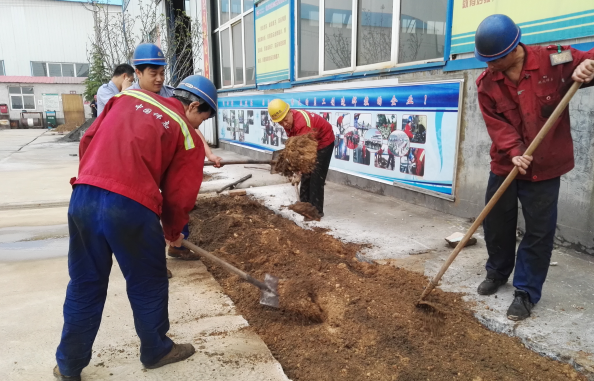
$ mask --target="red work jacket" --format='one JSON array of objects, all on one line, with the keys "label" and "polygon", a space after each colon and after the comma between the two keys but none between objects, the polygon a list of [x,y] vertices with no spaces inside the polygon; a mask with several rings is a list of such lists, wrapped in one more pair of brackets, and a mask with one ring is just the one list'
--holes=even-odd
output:
[{"label": "red work jacket", "polygon": [[[506,176],[513,168],[512,157],[521,156],[536,136],[572,84],[571,76],[576,68],[584,59],[594,59],[594,49],[587,52],[579,51],[568,46],[562,46],[563,50],[571,49],[573,57],[572,62],[555,66],[551,65],[549,54],[557,53],[557,46],[542,47],[538,46],[526,46],[521,44],[526,54],[523,69],[517,86],[501,72],[492,73],[487,69],[477,79],[479,105],[492,141],[491,151],[491,171],[500,176]],[[571,137],[569,112],[567,107],[533,155],[534,159],[525,176],[518,173],[518,179],[540,181],[558,177],[568,172],[574,167],[573,142]]]},{"label": "red work jacket", "polygon": [[285,130],[288,137],[298,136],[307,134],[313,132],[315,138],[318,142],[318,150],[326,147],[334,142],[335,138],[331,124],[319,115],[303,110],[303,112],[307,114],[308,120],[304,116],[301,110],[294,110],[292,109],[288,111],[291,112],[293,116],[293,126],[291,130]]},{"label": "red work jacket", "polygon": [[145,206],[160,216],[166,240],[176,240],[189,219],[189,214],[195,203],[202,182],[205,153],[202,141],[186,118],[184,108],[180,101],[173,98],[165,98],[145,90],[128,90],[111,98],[101,114],[86,132],[80,142],[79,151],[80,160],[78,177],[71,180],[71,184],[89,184],[125,196]]}]

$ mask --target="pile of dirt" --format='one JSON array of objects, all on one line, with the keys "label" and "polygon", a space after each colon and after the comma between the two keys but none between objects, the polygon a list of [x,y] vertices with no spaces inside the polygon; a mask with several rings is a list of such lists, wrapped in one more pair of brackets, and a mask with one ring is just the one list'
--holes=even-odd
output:
[{"label": "pile of dirt", "polygon": [[77,124],[73,123],[64,123],[66,124],[58,125],[56,128],[57,132],[62,132],[60,133],[68,132],[72,131],[79,127]]},{"label": "pile of dirt", "polygon": [[318,144],[312,134],[307,134],[289,138],[285,143],[285,149],[280,152],[278,160],[275,165],[275,170],[282,175],[287,177],[293,175],[294,172],[300,172],[304,174],[311,173],[315,167],[317,160],[317,150]]},{"label": "pile of dirt", "polygon": [[428,280],[424,276],[399,268],[360,262],[354,257],[363,246],[336,240],[322,229],[306,230],[277,215],[248,197],[200,199],[190,217],[193,242],[262,280],[267,272],[280,278],[279,292],[281,308],[277,310],[258,304],[259,290],[206,261],[207,266],[237,306],[238,310],[266,343],[291,380],[315,381],[320,380],[468,380],[472,381],[503,380],[586,380],[569,366],[543,357],[525,348],[518,339],[489,331],[475,319],[467,304],[460,299],[462,295],[435,290],[428,298],[444,315],[432,315],[414,306]]},{"label": "pile of dirt", "polygon": [[307,218],[308,219],[313,220],[320,221],[321,217],[318,210],[311,203],[305,202],[297,202],[289,206],[288,209],[289,209]]}]

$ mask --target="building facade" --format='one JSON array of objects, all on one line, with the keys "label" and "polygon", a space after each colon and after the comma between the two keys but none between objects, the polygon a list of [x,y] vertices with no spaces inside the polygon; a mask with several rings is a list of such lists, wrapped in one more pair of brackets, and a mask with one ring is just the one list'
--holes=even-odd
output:
[{"label": "building facade", "polygon": [[[561,3],[551,0],[528,0],[520,3],[508,0],[236,0],[189,0],[189,12],[201,21],[205,38],[203,49],[194,53],[200,56],[200,67],[215,83],[219,91],[219,113],[213,130],[223,148],[262,157],[282,147],[286,138],[282,128],[271,123],[266,112],[268,101],[280,97],[295,107],[319,113],[333,125],[337,139],[328,179],[463,217],[475,217],[483,207],[489,170],[491,141],[478,106],[475,81],[487,66],[474,59],[474,32],[481,21],[490,14],[501,13],[509,15],[521,27],[525,44],[570,44],[581,51],[594,48],[594,6],[591,1],[583,0]],[[594,132],[594,89],[584,89],[577,94],[570,104],[576,168],[562,178],[557,236],[558,242],[594,254],[594,179]]]},{"label": "building facade", "polygon": [[[11,119],[18,119],[22,111],[42,112],[50,111],[43,102],[47,101],[52,109],[58,107],[56,111],[59,122],[63,122],[64,117],[61,102],[61,94],[82,94],[84,90],[83,80],[88,76],[89,68],[87,49],[91,40],[94,36],[94,20],[93,13],[88,1],[44,0],[1,0],[0,5],[0,103],[6,103],[9,107]],[[121,0],[103,0],[110,12],[121,12]],[[84,105],[85,116],[90,117],[91,111],[87,101]]]}]

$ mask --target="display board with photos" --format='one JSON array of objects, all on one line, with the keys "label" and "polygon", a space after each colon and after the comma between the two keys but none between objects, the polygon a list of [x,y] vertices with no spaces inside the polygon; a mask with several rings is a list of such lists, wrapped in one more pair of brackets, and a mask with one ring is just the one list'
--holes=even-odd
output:
[{"label": "display board with photos", "polygon": [[401,186],[453,200],[459,130],[459,107],[461,103],[462,80],[435,82],[398,84],[396,80],[358,82],[345,84],[317,86],[279,94],[245,93],[240,96],[221,96],[218,101],[218,116],[219,138],[224,141],[256,149],[271,151],[282,148],[288,137],[285,130],[278,124],[273,122],[267,112],[268,103],[273,99],[280,98],[290,104],[292,108],[307,110],[318,115],[332,125],[335,136],[334,151],[330,169],[380,182]]}]

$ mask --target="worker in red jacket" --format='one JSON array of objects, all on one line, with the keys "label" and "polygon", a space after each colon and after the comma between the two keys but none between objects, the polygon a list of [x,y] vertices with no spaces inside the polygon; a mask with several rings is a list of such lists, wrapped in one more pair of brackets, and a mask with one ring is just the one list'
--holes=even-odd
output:
[{"label": "worker in red jacket", "polygon": [[286,132],[288,137],[303,135],[312,133],[318,143],[317,160],[316,166],[312,173],[308,174],[302,174],[300,190],[300,201],[311,203],[318,211],[320,216],[324,216],[323,206],[324,202],[324,186],[333,151],[335,136],[331,125],[323,118],[319,115],[302,110],[294,110],[285,102],[280,99],[273,99],[268,106],[268,111],[273,122],[280,124]]},{"label": "worker in red jacket", "polygon": [[[515,266],[513,284],[516,289],[514,299],[507,312],[509,320],[523,320],[530,316],[531,310],[540,299],[550,262],[556,227],[560,177],[574,168],[573,143],[570,130],[569,112],[567,108],[532,156],[524,155],[526,149],[534,139],[574,81],[590,83],[594,77],[594,49],[586,53],[567,46],[527,46],[520,43],[521,30],[508,16],[498,14],[487,17],[479,26],[475,35],[475,57],[489,66],[477,79],[479,105],[489,134],[493,142],[491,149],[491,170],[486,195],[487,203],[516,165],[520,172],[484,221],[484,230],[489,258],[486,265],[487,277],[479,286],[477,292],[482,295],[494,294],[500,286],[506,283]],[[526,224],[526,232],[516,252],[516,236],[518,200],[520,200]]]},{"label": "worker in red jacket", "polygon": [[198,75],[185,78],[174,91],[174,98],[164,98],[150,91],[128,90],[114,96],[106,105],[104,111],[82,138],[79,150],[80,160],[78,178],[72,178],[73,189],[68,214],[70,239],[68,258],[70,280],[63,309],[64,323],[61,340],[56,355],[58,364],[54,369],[54,375],[61,380],[80,380],[81,371],[91,360],[92,346],[98,330],[106,297],[113,253],[126,280],[128,297],[133,311],[135,328],[140,340],[140,360],[146,368],[152,369],[190,357],[195,352],[192,344],[176,344],[166,335],[169,328],[168,311],[168,284],[165,253],[166,243],[180,247],[183,238],[182,229],[188,220],[202,182],[205,153],[204,145],[195,130],[205,120],[216,115],[216,87],[207,79]]}]

